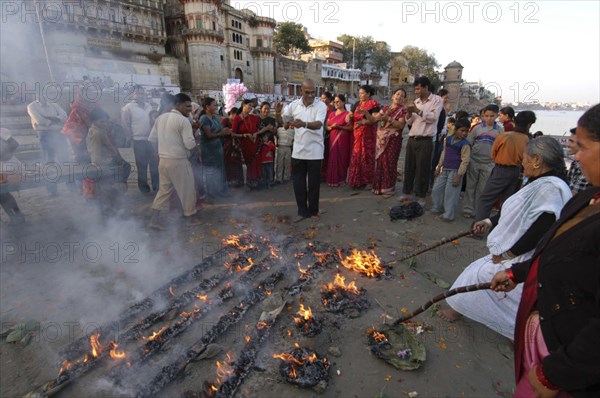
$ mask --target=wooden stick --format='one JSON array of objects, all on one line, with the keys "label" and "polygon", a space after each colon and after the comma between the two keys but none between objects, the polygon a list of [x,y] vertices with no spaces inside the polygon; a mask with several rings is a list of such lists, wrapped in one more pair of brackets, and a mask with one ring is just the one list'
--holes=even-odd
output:
[{"label": "wooden stick", "polygon": [[491,283],[479,283],[449,290],[438,295],[434,297],[428,301],[420,307],[412,312],[396,320],[392,325],[395,326],[410,319],[423,312],[436,303],[447,298],[460,293],[472,292],[473,291],[489,289],[491,287]]},{"label": "wooden stick", "polygon": [[432,250],[445,244],[459,239],[463,237],[472,235],[474,233],[471,231],[466,231],[451,237],[442,239],[442,240],[432,245],[413,253],[396,260],[386,263],[388,265],[404,261],[411,258],[419,255],[428,251]]}]

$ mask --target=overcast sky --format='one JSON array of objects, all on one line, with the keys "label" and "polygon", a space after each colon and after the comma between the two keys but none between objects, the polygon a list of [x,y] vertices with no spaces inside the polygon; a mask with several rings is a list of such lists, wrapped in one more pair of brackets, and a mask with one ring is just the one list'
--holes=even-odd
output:
[{"label": "overcast sky", "polygon": [[599,0],[581,1],[370,1],[365,0],[321,1],[310,0],[292,1],[255,1],[231,0],[230,4],[236,8],[247,8],[278,21],[294,21],[306,26],[313,37],[335,40],[338,35],[372,36],[376,40],[385,40],[393,51],[399,51],[406,45],[421,47],[434,54],[443,68],[455,59],[464,66],[463,78],[469,81],[480,81],[492,91],[502,96],[504,101],[515,102],[527,100],[599,103],[600,99],[600,4]]}]

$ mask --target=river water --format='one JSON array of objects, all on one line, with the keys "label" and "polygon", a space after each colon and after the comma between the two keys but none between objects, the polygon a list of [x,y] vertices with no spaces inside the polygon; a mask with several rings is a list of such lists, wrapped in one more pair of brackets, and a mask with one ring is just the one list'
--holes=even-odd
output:
[{"label": "river water", "polygon": [[578,119],[584,114],[584,111],[562,111],[540,110],[536,110],[535,112],[537,119],[536,123],[531,127],[530,131],[532,134],[538,131],[542,131],[546,135],[553,135],[557,136],[568,135],[571,128],[576,127]]}]

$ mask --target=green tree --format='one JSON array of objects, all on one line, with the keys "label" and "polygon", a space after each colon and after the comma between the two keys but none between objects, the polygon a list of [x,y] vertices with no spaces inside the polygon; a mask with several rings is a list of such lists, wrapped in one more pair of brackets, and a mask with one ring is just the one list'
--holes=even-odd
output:
[{"label": "green tree", "polygon": [[371,61],[377,72],[381,74],[389,69],[392,58],[391,50],[389,45],[385,42],[380,41],[376,42],[370,57]]},{"label": "green tree", "polygon": [[302,26],[303,25],[292,22],[282,22],[277,24],[274,35],[273,40],[276,51],[284,55],[289,55],[299,53],[305,53],[310,52],[310,48]]},{"label": "green tree", "polygon": [[364,68],[366,61],[371,55],[375,42],[371,36],[365,36],[358,37],[345,34],[337,37],[337,41],[341,42],[344,46],[343,51],[343,55],[344,61],[350,66],[361,70]]},{"label": "green tree", "polygon": [[439,88],[441,81],[440,81],[438,72],[436,71],[440,66],[433,53],[429,54],[427,50],[412,46],[406,46],[401,50],[401,55],[407,59],[409,72],[416,78],[420,76],[427,76],[435,87]]}]

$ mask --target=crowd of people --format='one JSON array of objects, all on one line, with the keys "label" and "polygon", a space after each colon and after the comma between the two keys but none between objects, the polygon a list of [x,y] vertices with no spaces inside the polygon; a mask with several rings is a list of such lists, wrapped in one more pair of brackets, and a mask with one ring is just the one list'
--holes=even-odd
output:
[{"label": "crowd of people", "polygon": [[[121,122],[125,142],[132,142],[138,174],[137,185],[140,192],[155,194],[149,228],[163,230],[159,213],[177,202],[190,225],[202,222],[200,206],[203,201],[218,201],[230,195],[231,188],[266,189],[292,181],[297,207],[296,222],[320,215],[319,199],[321,182],[335,188],[347,184],[351,189],[372,191],[374,195],[395,196],[398,161],[405,133],[407,138],[401,201],[415,201],[425,208],[425,199],[431,191],[432,203],[431,212],[440,214],[440,221],[451,222],[458,210],[460,195],[464,190],[463,217],[475,219],[472,226],[475,237],[487,233],[488,255],[470,264],[455,282],[455,287],[491,281],[493,289],[447,299],[449,307],[438,314],[447,321],[455,321],[463,315],[480,322],[515,341],[516,397],[597,396],[600,392],[600,350],[596,343],[600,326],[600,104],[591,108],[581,117],[569,140],[569,153],[575,157],[567,174],[562,146],[553,138],[529,133],[537,118],[534,112],[488,105],[473,117],[462,111],[446,116],[445,89],[435,94],[428,78],[420,77],[414,83],[416,101],[406,104],[407,93],[401,88],[393,93],[391,105],[383,106],[374,99],[371,86],[360,86],[359,100],[348,110],[345,96],[324,93],[318,101],[314,82],[306,79],[302,85],[302,97],[285,106],[275,102],[273,118],[270,103],[245,100],[225,117],[219,117],[217,101],[207,96],[199,106],[187,94],[162,94],[160,108],[155,112],[146,102],[143,87],[137,87],[133,102],[122,107]],[[65,156],[67,138],[76,159],[94,165],[99,172],[80,181],[84,191],[97,196],[102,216],[114,215],[132,168],[118,151],[117,138],[107,111],[77,98],[68,117],[60,107],[40,99],[27,106],[34,128],[38,133],[44,162],[60,162]],[[17,142],[2,128],[0,161],[5,165],[13,161]],[[16,224],[25,221],[13,196],[6,192],[0,194],[1,204]],[[56,187],[48,185],[49,194],[54,195]]]}]

